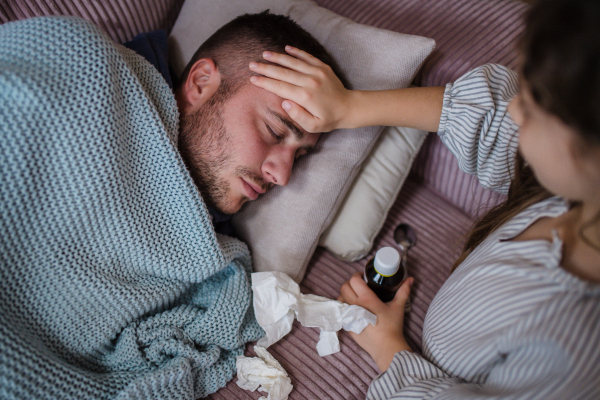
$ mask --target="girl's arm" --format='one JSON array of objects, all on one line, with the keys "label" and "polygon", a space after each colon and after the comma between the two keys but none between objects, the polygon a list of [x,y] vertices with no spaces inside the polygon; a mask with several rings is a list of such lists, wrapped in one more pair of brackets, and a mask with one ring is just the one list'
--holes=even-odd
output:
[{"label": "girl's arm", "polygon": [[250,63],[250,70],[264,76],[251,76],[251,83],[265,89],[285,99],[282,105],[291,117],[304,129],[310,132],[324,132],[341,128],[353,128],[372,125],[405,126],[430,131],[437,131],[439,124],[443,101],[444,87],[419,87],[402,89],[375,91],[347,90],[329,66],[302,50],[287,46],[286,50],[290,55],[270,52],[265,52],[262,57],[274,64]]},{"label": "girl's arm", "polygon": [[[533,400],[591,398],[598,393],[597,388],[590,388],[589,379],[582,378],[588,384],[577,387],[577,375],[568,373],[568,361],[558,347],[552,347],[545,343],[529,343],[507,355],[503,363],[491,366],[490,372],[478,382],[468,382],[456,376],[451,376],[416,353],[403,351],[396,353],[388,370],[374,379],[367,392],[366,400],[438,399],[453,400],[510,400],[529,399]],[[595,394],[588,398],[584,391],[593,389]],[[471,359],[475,358],[476,354],[467,354],[464,358]]]},{"label": "girl's arm", "polygon": [[412,88],[382,91],[347,91],[329,67],[310,55],[295,49],[289,49],[290,53],[303,59],[270,52],[270,59],[286,68],[258,63],[251,69],[266,76],[253,78],[253,83],[287,99],[283,103],[290,106],[288,113],[305,129],[312,132],[371,125],[407,126],[429,131],[436,131],[441,140],[455,156],[462,171],[477,177],[482,186],[503,193],[507,193],[513,172],[518,143],[518,127],[512,120],[507,111],[508,104],[518,91],[519,83],[517,74],[501,65],[489,64],[476,68],[445,87]]}]

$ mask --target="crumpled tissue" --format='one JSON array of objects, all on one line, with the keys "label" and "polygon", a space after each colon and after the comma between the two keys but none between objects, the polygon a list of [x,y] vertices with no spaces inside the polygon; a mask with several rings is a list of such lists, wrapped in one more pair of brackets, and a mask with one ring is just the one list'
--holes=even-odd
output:
[{"label": "crumpled tissue", "polygon": [[317,344],[317,350],[320,357],[340,351],[339,341],[337,335],[337,330],[344,329],[358,334],[370,323],[376,325],[376,316],[362,307],[354,305],[350,305],[323,297],[309,294],[302,294],[297,283],[284,273],[280,272],[257,272],[251,274],[252,283],[254,311],[258,322],[266,333],[264,337],[260,339],[257,344],[266,348],[277,341],[290,332],[295,316],[303,326],[321,328],[320,338]]},{"label": "crumpled tissue", "polygon": [[264,392],[268,392],[268,397],[260,397],[259,400],[287,400],[289,394],[293,388],[291,381],[286,372],[276,359],[263,347],[256,345],[253,349],[259,357],[252,357],[238,356],[236,361],[237,377],[237,384],[240,388],[252,391],[258,390]]}]

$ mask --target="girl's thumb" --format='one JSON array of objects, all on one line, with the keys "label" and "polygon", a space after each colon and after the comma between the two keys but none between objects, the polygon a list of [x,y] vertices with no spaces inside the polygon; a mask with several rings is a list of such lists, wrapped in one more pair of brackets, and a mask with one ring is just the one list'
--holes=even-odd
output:
[{"label": "girl's thumb", "polygon": [[398,290],[394,298],[394,301],[403,305],[405,304],[408,299],[410,295],[411,287],[412,286],[414,282],[414,278],[410,277],[403,282],[401,286]]}]

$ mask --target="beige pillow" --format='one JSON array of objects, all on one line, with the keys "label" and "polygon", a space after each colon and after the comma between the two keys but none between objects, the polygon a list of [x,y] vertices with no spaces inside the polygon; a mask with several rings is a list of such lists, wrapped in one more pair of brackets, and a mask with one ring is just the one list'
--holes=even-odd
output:
[{"label": "beige pillow", "polygon": [[[362,163],[377,140],[383,127],[368,127],[351,130],[337,130],[321,136],[314,153],[298,159],[288,186],[276,187],[255,201],[249,202],[232,219],[236,232],[250,246],[255,271],[282,271],[298,282],[302,279],[309,261],[323,233],[332,221]],[[274,13],[288,15],[321,42],[334,58],[354,88],[375,90],[407,87],[423,62],[436,46],[432,39],[393,32],[355,23],[321,7],[309,0],[221,0],[186,0],[169,38],[171,64],[177,74],[181,72],[196,50],[214,31],[237,16],[246,13],[254,13],[269,9]]]},{"label": "beige pillow", "polygon": [[385,127],[373,149],[364,162],[358,174],[330,226],[321,236],[319,244],[327,249],[341,259],[348,261],[355,261],[364,257],[371,251],[375,238],[381,229],[411,168],[413,162],[427,135],[426,131],[403,127]]}]

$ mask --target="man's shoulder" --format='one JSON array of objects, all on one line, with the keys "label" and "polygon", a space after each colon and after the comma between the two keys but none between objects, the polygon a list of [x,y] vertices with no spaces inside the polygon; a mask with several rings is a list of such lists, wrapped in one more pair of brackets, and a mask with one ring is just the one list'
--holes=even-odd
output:
[{"label": "man's shoulder", "polygon": [[167,35],[164,29],[150,32],[138,34],[135,38],[130,41],[123,44],[126,47],[134,51],[143,57],[158,70],[168,84],[171,89],[173,89],[173,81],[168,61],[168,46]]}]

